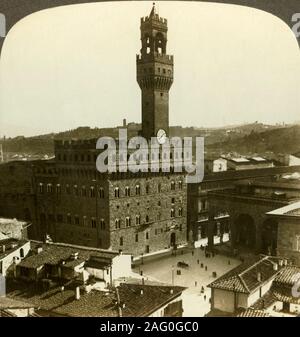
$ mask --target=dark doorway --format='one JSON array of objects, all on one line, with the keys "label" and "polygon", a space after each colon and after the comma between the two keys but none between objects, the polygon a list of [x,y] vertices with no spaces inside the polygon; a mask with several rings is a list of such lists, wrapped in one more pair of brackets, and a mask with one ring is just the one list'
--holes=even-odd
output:
[{"label": "dark doorway", "polygon": [[171,247],[174,247],[176,244],[176,234],[174,233],[172,233],[170,237],[170,243]]},{"label": "dark doorway", "polygon": [[290,303],[286,302],[283,302],[283,306],[282,311],[288,313],[290,312]]},{"label": "dark doorway", "polygon": [[276,255],[277,245],[278,224],[274,219],[268,219],[263,223],[262,228],[261,236],[262,240],[262,250],[265,254],[272,255]]},{"label": "dark doorway", "polygon": [[236,241],[238,245],[243,246],[250,248],[254,248],[255,247],[256,239],[256,230],[253,218],[250,216],[246,214],[243,214],[239,215],[235,222],[237,237],[236,236]]}]

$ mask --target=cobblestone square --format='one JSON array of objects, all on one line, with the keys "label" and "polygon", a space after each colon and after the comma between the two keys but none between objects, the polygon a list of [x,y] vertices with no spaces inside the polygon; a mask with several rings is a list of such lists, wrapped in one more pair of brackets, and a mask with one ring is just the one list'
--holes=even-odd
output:
[{"label": "cobblestone square", "polygon": [[[212,272],[216,272],[216,276],[219,277],[242,262],[239,260],[220,255],[205,257],[205,252],[200,248],[190,249],[186,249],[179,251],[174,255],[164,256],[141,264],[133,270],[138,273],[142,272],[144,277],[154,280],[188,288],[183,294],[183,300],[184,316],[195,317],[203,316],[210,311],[210,305],[209,301],[210,295],[210,289],[205,287],[215,279]],[[184,262],[189,266],[183,267],[177,266],[178,262]],[[204,289],[204,293],[201,293],[202,286]]]}]

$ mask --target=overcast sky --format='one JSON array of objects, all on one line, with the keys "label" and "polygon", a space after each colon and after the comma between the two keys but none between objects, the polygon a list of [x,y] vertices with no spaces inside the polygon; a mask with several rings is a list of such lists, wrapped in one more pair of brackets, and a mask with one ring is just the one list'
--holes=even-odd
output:
[{"label": "overcast sky", "polygon": [[[122,3],[102,3],[68,6],[42,11],[27,17],[15,25],[8,35],[3,48],[0,63],[0,136],[34,135],[71,129],[79,126],[104,127],[120,125],[123,120],[141,122],[140,90],[136,81],[136,55],[140,49],[140,17],[150,14],[152,2],[128,2]],[[292,32],[282,21],[268,13],[245,7],[204,3],[160,2],[158,6],[160,16],[167,18],[169,27],[167,53],[174,55],[174,83],[170,92],[170,124],[188,126],[218,126],[257,121],[268,123],[299,121],[300,94],[300,55],[297,42]]]}]

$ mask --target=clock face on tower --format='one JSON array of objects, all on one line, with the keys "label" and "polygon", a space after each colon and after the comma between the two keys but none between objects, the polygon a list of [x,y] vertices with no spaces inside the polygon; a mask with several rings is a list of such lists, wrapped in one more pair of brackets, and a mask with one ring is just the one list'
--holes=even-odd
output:
[{"label": "clock face on tower", "polygon": [[162,129],[159,129],[157,133],[157,140],[159,144],[164,144],[166,140],[167,136],[166,131]]}]

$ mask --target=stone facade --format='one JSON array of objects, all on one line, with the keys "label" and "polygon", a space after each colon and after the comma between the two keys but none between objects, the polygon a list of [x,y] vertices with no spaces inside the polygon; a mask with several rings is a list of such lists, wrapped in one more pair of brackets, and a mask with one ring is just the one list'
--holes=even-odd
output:
[{"label": "stone facade", "polygon": [[[110,228],[111,246],[114,249],[119,249],[136,254],[150,253],[177,245],[185,244],[187,237],[186,217],[187,201],[187,192],[185,179],[184,175],[172,174],[162,174],[145,177],[139,177],[131,179],[122,179],[110,180],[110,194],[109,198],[110,220],[109,224]],[[116,189],[119,189],[120,195],[116,199],[115,194]],[[125,195],[126,188],[130,192],[130,196]]]},{"label": "stone facade", "polygon": [[279,256],[287,257],[291,259],[295,265],[300,266],[300,217],[286,217],[278,220],[278,236],[277,251]]},{"label": "stone facade", "polygon": [[[57,162],[54,176],[44,175],[38,170],[36,179],[37,191],[37,201],[39,213],[38,232],[43,238],[47,233],[54,241],[119,250],[134,254],[140,254],[168,248],[172,245],[186,243],[186,226],[187,188],[184,175],[173,173],[121,173],[101,174],[96,171],[95,164],[87,163],[75,163],[61,160]],[[58,158],[64,158],[64,152],[58,147],[60,155]],[[76,156],[76,151],[73,151],[72,157]]]}]

